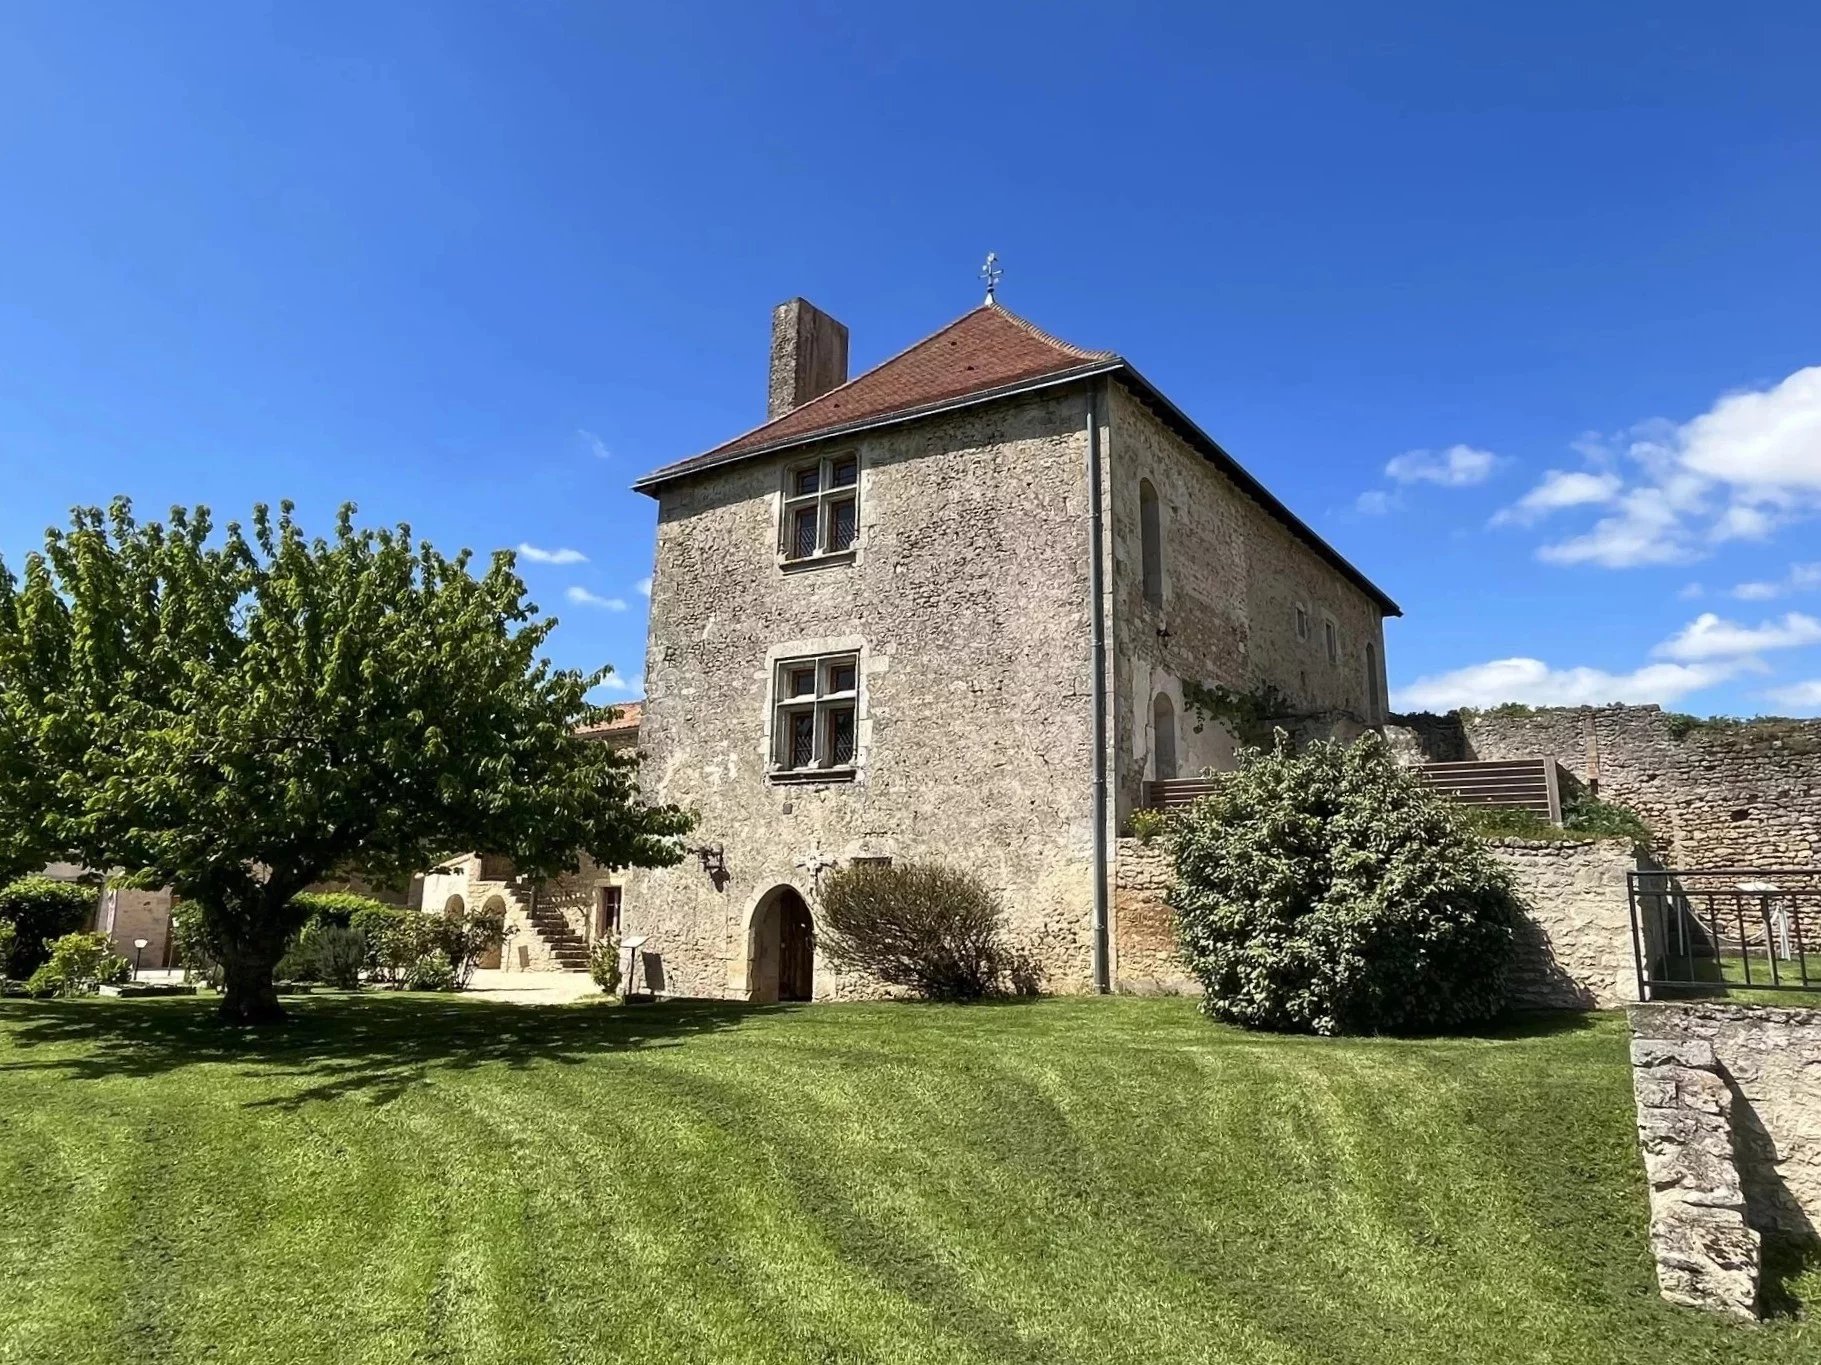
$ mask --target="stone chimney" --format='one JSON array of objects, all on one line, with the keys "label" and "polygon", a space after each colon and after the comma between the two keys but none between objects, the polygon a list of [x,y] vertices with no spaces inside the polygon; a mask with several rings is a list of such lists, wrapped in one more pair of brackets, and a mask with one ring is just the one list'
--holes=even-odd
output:
[{"label": "stone chimney", "polygon": [[847,381],[849,329],[799,296],[777,306],[773,314],[767,419],[775,419]]}]

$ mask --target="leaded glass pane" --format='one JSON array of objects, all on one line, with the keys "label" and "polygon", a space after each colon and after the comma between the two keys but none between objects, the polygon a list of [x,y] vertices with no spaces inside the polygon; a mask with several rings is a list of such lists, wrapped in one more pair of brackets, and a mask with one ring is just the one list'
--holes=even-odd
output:
[{"label": "leaded glass pane", "polygon": [[856,521],[856,503],[851,499],[831,503],[829,509],[830,518],[829,549],[837,551],[849,548],[855,539]]},{"label": "leaded glass pane", "polygon": [[801,558],[813,555],[817,547],[817,512],[814,506],[796,509],[792,515],[792,530],[790,552],[792,557]]},{"label": "leaded glass pane", "polygon": [[852,763],[854,752],[854,710],[850,707],[830,708],[826,713],[828,761],[833,765],[844,766]]},{"label": "leaded glass pane", "polygon": [[790,729],[788,766],[792,768],[809,767],[813,761],[814,719],[813,713],[805,711],[791,714],[789,718]]}]

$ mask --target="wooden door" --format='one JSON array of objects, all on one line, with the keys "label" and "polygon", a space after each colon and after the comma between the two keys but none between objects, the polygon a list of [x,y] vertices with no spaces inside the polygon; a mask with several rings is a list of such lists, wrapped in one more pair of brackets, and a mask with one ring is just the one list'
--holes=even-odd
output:
[{"label": "wooden door", "polygon": [[778,911],[780,940],[779,981],[778,998],[783,1001],[809,1001],[813,996],[813,926],[808,907],[795,891],[787,891],[780,896]]}]

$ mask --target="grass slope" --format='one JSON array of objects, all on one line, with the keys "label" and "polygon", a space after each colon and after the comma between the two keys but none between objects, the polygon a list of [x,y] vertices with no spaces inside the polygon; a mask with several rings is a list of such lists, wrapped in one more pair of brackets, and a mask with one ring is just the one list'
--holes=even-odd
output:
[{"label": "grass slope", "polygon": [[[1821,1358],[1817,1328],[1788,1318],[1754,1332],[1663,1305],[1654,1293],[1620,1019],[1575,1020],[1480,1040],[1343,1042],[1251,1036],[1206,1023],[1185,1002],[1112,999],[955,1008],[890,1005],[535,1009],[419,996],[308,999],[281,1037],[223,1036],[195,1000],[0,1003],[0,1362],[782,1361],[1029,1362],[1796,1362]],[[1821,1296],[1814,1268],[1782,1292]]]}]

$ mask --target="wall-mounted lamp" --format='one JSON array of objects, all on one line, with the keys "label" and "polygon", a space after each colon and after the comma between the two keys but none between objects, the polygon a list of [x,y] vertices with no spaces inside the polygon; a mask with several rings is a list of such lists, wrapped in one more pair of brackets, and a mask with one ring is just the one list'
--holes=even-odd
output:
[{"label": "wall-mounted lamp", "polygon": [[691,850],[698,859],[704,872],[708,875],[719,892],[730,877],[725,864],[724,845],[701,845]]}]

